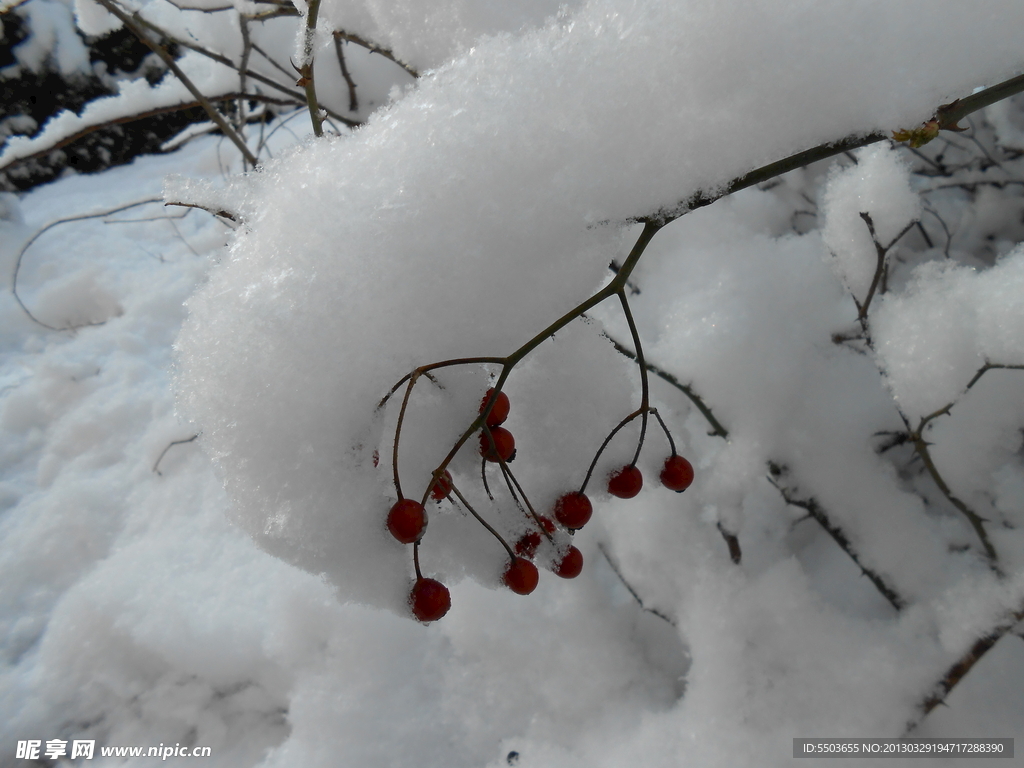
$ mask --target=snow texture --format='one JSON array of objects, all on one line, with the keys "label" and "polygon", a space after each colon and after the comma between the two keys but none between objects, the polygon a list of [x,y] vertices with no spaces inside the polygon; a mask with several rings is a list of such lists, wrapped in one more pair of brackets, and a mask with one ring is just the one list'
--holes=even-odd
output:
[{"label": "snow texture", "polygon": [[[834,19],[822,6],[801,3],[735,16],[721,14],[721,6],[593,3],[522,36],[490,37],[428,78],[350,138],[321,142],[268,163],[260,174],[235,184],[235,206],[246,223],[224,265],[190,304],[190,318],[179,341],[182,402],[221,468],[239,521],[265,548],[315,573],[326,573],[346,597],[403,611],[409,570],[403,547],[390,544],[380,523],[393,500],[390,460],[368,470],[373,449],[390,454],[380,440],[396,414],[374,410],[391,385],[416,366],[452,358],[508,354],[599,286],[609,262],[624,255],[620,221],[664,208],[789,152],[848,134],[920,122],[948,88],[1004,76],[1015,42],[999,32],[1021,7],[1012,3],[1001,17],[948,9],[968,43],[951,55],[937,56],[914,77],[895,83],[882,73],[906,71],[922,54],[911,42],[923,33],[920,15],[908,5],[881,27],[872,24],[873,7],[861,7],[845,23],[862,34],[836,39],[823,31]],[[411,403],[415,412],[435,411],[432,421],[404,436],[405,476],[418,496],[429,484],[427,478],[471,420],[487,381],[481,376]],[[843,193],[840,178],[824,210],[871,205],[896,208],[879,222],[879,237],[886,243],[918,212],[903,171],[885,149],[864,152],[866,187]],[[628,413],[629,378],[590,378],[576,393],[609,423],[593,426],[599,435]],[[472,542],[430,535],[431,571],[457,579]],[[565,466],[584,466],[595,437],[580,429],[549,446]],[[562,372],[599,363],[608,351],[567,344],[561,365],[545,372],[555,383]],[[907,42],[884,57],[863,57],[864,44],[881,45],[898,34]],[[829,66],[812,68],[794,50],[825,52]],[[481,565],[469,573],[490,584],[501,571]],[[518,465],[528,475],[532,463],[525,449]]]},{"label": "snow texture", "polygon": [[[646,486],[634,500],[606,494],[607,473],[633,459],[638,423],[617,432],[589,479],[595,519],[572,537],[586,564],[574,581],[550,574],[557,547],[540,547],[541,585],[526,598],[500,586],[506,550],[456,504],[427,502],[430,522],[418,553],[422,570],[451,587],[452,611],[430,626],[411,620],[406,600],[414,575],[411,548],[390,538],[383,521],[396,496],[392,448],[405,388],[378,404],[413,367],[451,358],[508,355],[602,286],[640,233],[635,220],[788,154],[849,135],[919,125],[939,104],[1021,71],[1021,3],[668,3],[598,0],[569,7],[461,1],[431,5],[326,2],[324,24],[375,38],[427,73],[416,84],[383,57],[350,57],[372,93],[393,95],[359,130],[313,141],[304,107],[246,131],[263,167],[245,174],[236,150],[221,136],[184,136],[175,152],[0,199],[0,256],[6,280],[0,303],[0,761],[10,765],[19,739],[97,739],[97,745],[210,745],[209,766],[508,766],[552,767],[789,765],[796,736],[914,736],[1023,736],[1024,646],[1009,630],[1024,607],[1024,462],[1021,457],[1024,263],[1020,157],[1007,149],[1022,103],[974,115],[972,132],[910,152],[882,145],[806,168],[686,215],[656,235],[625,289],[648,360],[676,383],[651,374],[651,399],[697,474],[681,496],[656,481],[669,444],[652,420],[638,462]],[[633,346],[619,304],[610,300],[567,324],[518,363],[505,384],[518,454],[510,467],[542,515],[562,492],[580,487],[601,440],[640,403],[639,370],[612,345]],[[445,366],[418,380],[408,400],[398,452],[402,494],[416,499],[475,414],[498,364]],[[531,526],[492,465],[484,490],[475,434],[449,467],[460,492],[512,542]],[[998,562],[907,444],[907,430],[952,402],[926,433],[932,459],[955,499],[981,516]],[[146,11],[232,50],[235,12],[181,14],[151,4]],[[951,667],[988,632],[1006,633],[930,716],[919,709]],[[860,212],[868,211],[883,246],[919,219],[887,254],[887,281],[857,321],[878,260]],[[233,87],[231,71],[184,56],[206,88]],[[160,195],[214,212],[153,204],[72,220]],[[296,19],[274,21],[275,51],[292,50]],[[175,88],[169,81],[118,102],[128,110]],[[743,559],[733,563],[722,534],[736,535]]]}]

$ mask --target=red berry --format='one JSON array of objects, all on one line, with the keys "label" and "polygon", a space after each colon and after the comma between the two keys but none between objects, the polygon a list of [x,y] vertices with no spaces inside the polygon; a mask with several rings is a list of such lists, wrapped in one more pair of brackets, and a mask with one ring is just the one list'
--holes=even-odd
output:
[{"label": "red berry", "polygon": [[585,494],[574,492],[570,492],[560,497],[555,503],[554,514],[559,523],[571,530],[582,528],[591,518],[593,510],[591,502]]},{"label": "red berry", "polygon": [[662,484],[671,490],[678,492],[683,492],[692,484],[694,477],[694,470],[690,462],[682,456],[672,455],[666,459],[660,477]]},{"label": "red berry", "polygon": [[431,491],[431,497],[437,501],[441,501],[450,495],[453,487],[453,480],[449,472],[445,470],[442,475],[433,485]]},{"label": "red berry", "polygon": [[521,536],[515,545],[514,549],[517,554],[529,559],[533,558],[542,541],[543,532],[549,534],[553,534],[556,530],[553,522],[548,518],[540,515],[538,518],[542,527],[542,531],[531,530]]},{"label": "red berry", "polygon": [[[494,427],[503,423],[508,417],[510,410],[510,402],[508,397],[504,392],[500,392],[497,397],[493,406],[485,421],[486,425],[490,427]],[[485,393],[480,405],[479,412],[482,413],[494,392],[493,387]]]},{"label": "red berry", "polygon": [[571,579],[576,577],[581,573],[583,566],[583,556],[579,549],[571,545],[566,554],[553,569],[554,573],[562,578]]},{"label": "red berry", "polygon": [[514,551],[519,555],[526,558],[532,559],[541,543],[542,539],[541,534],[536,531],[530,531],[522,536],[517,542],[514,547]]},{"label": "red berry", "polygon": [[516,557],[509,565],[502,578],[503,583],[514,592],[521,595],[527,595],[533,592],[539,583],[539,572],[533,563],[521,557]]},{"label": "red berry", "polygon": [[425,529],[427,522],[426,514],[423,505],[411,499],[401,499],[392,506],[387,518],[387,526],[392,535],[399,541],[403,543],[414,543],[420,539]]},{"label": "red berry", "polygon": [[634,465],[628,465],[609,475],[608,490],[614,496],[625,499],[633,498],[639,494],[643,484],[643,478],[639,469]]},{"label": "red berry", "polygon": [[409,598],[409,603],[413,613],[417,619],[423,622],[435,621],[441,618],[447,613],[451,606],[450,591],[441,583],[431,578],[418,578],[411,592]]},{"label": "red berry", "polygon": [[512,433],[501,427],[493,427],[488,430],[484,430],[480,435],[480,454],[489,461],[496,462],[500,460],[509,461],[515,450],[515,441]]}]

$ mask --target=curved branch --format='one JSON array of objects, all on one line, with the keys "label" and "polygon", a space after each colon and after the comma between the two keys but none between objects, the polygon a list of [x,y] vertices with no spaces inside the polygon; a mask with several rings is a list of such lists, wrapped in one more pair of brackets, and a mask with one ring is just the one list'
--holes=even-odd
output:
[{"label": "curved branch", "polygon": [[[47,231],[61,224],[95,218],[100,218],[115,213],[144,205],[163,202],[163,197],[151,198],[110,209],[106,209],[102,211],[62,218],[52,222],[39,229],[20,249],[16,258],[12,278],[12,292],[17,303],[25,313],[32,321],[45,328],[56,331],[71,330],[81,326],[61,327],[52,326],[36,318],[24,303],[18,293],[18,279],[25,254],[35,241]],[[90,323],[85,325],[95,325]]]}]

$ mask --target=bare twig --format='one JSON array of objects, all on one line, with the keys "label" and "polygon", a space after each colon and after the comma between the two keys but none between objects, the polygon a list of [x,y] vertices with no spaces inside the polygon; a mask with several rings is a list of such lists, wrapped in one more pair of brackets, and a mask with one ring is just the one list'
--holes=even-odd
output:
[{"label": "bare twig", "polygon": [[899,612],[905,605],[905,601],[894,588],[882,576],[863,564],[845,533],[840,527],[833,523],[814,497],[806,499],[798,499],[791,495],[790,491],[777,481],[785,474],[784,468],[770,462],[769,466],[770,472],[767,479],[779,492],[783,499],[788,505],[799,507],[807,511],[808,515],[820,525],[872,583],[882,596]]},{"label": "bare twig", "polygon": [[[727,439],[729,434],[725,427],[719,422],[710,409],[690,386],[682,383],[673,375],[649,361],[645,361],[645,366],[648,371],[654,374],[685,394],[710,424],[713,430],[707,434]],[[633,360],[637,359],[633,351],[623,345],[606,332],[601,332],[618,352]]]},{"label": "bare twig", "polygon": [[[17,303],[31,320],[42,327],[55,331],[68,330],[84,326],[77,326],[59,327],[50,325],[38,319],[26,306],[18,293],[18,279],[25,254],[34,242],[47,231],[61,224],[95,218],[101,218],[115,213],[144,205],[162,202],[162,198],[151,198],[121,206],[97,212],[67,217],[51,222],[40,229],[21,247],[16,258],[12,278],[12,292]],[[96,325],[99,323],[90,323],[84,325]]]},{"label": "bare twig", "polygon": [[932,479],[943,495],[957,510],[961,512],[971,525],[982,544],[991,566],[996,573],[1000,573],[997,565],[998,555],[987,534],[984,524],[985,520],[976,513],[960,499],[954,495],[938,470],[928,450],[928,444],[923,437],[923,433],[930,421],[939,415],[948,414],[951,404],[922,419],[916,430],[909,430],[910,440]]},{"label": "bare twig", "polygon": [[314,72],[314,54],[315,36],[320,0],[308,0],[303,46],[302,62],[298,68],[300,76],[297,84],[304,88],[313,130],[316,137],[323,137],[323,119],[316,94]]},{"label": "bare twig", "polygon": [[614,573],[626,589],[638,604],[643,611],[650,613],[674,627],[676,625],[675,621],[665,614],[656,609],[647,607],[640,596],[632,586],[626,579],[617,565],[610,555],[603,543],[599,543],[598,548]]},{"label": "bare twig", "polygon": [[738,566],[741,562],[742,556],[742,552],[736,535],[725,528],[719,520],[717,527],[727,545],[731,561]]},{"label": "bare twig", "polygon": [[239,222],[239,217],[235,214],[228,211],[211,209],[199,204],[175,201],[168,201],[163,204],[166,206],[177,206],[202,210],[206,211],[215,216],[229,220],[233,222]]},{"label": "bare twig", "polygon": [[247,119],[248,101],[245,95],[247,91],[247,78],[248,64],[251,52],[251,42],[249,30],[249,21],[245,16],[239,15],[239,21],[240,35],[243,43],[241,59],[237,69],[239,74],[239,90],[242,95],[237,99],[236,116],[236,129],[240,135],[244,136]]},{"label": "bare twig", "polygon": [[336,40],[338,39],[354,43],[366,49],[372,53],[376,53],[393,62],[403,69],[414,78],[419,78],[420,74],[418,70],[409,64],[397,58],[392,51],[357,35],[343,30],[337,30],[333,33]]},{"label": "bare twig", "polygon": [[935,686],[934,690],[919,703],[917,717],[906,724],[905,732],[909,732],[919,724],[923,718],[939,705],[944,704],[945,700],[956,686],[985,654],[1004,636],[1024,619],[1024,605],[1016,611],[1010,612],[989,632],[975,641],[969,649],[953,664],[949,668]]},{"label": "bare twig", "polygon": [[166,446],[160,454],[153,466],[152,471],[161,477],[163,473],[158,468],[160,463],[168,451],[173,447],[177,445],[187,444],[196,440],[200,435],[197,433],[188,438],[175,441],[173,441]]},{"label": "bare twig", "polygon": [[1024,365],[1008,364],[1001,364],[986,362],[983,366],[982,365],[970,381],[965,388],[965,392],[971,389],[986,372],[997,369],[1020,370],[1024,369]]},{"label": "bare twig", "polygon": [[[194,100],[156,108],[111,119],[85,127],[51,144],[47,144],[34,152],[13,158],[8,162],[0,165],[0,170],[36,158],[44,156],[55,150],[68,145],[92,133],[115,125],[128,123],[164,114],[191,109],[202,106],[200,102]],[[246,94],[245,99],[278,105],[303,105],[304,101],[299,95],[293,100],[279,99],[259,94]],[[212,102],[231,101],[240,98],[241,94],[232,92],[212,97]]]},{"label": "bare twig", "polygon": [[220,113],[180,68],[165,48],[148,37],[142,27],[130,16],[123,11],[111,0],[97,0],[105,9],[116,17],[165,63],[200,104],[224,135],[234,143],[245,160],[255,167],[259,162],[246,145],[244,141],[231,127]]},{"label": "bare twig", "polygon": [[343,49],[343,42],[338,33],[334,32],[333,39],[336,53],[341,73],[347,85],[349,93],[349,111],[354,112],[358,111],[358,100],[356,92],[357,87],[348,70],[345,59]]},{"label": "bare twig", "polygon": [[885,270],[886,258],[889,251],[917,222],[913,221],[907,224],[891,242],[885,245],[881,244],[878,240],[872,218],[868,212],[860,212],[860,216],[868,228],[876,253],[877,260],[875,273],[863,304],[858,304],[858,318],[862,325],[866,324],[869,307]]},{"label": "bare twig", "polygon": [[946,258],[950,258],[950,252],[952,240],[954,235],[949,228],[945,221],[934,208],[925,202],[923,206],[923,210],[931,214],[938,221],[946,236],[946,242],[943,251]]}]

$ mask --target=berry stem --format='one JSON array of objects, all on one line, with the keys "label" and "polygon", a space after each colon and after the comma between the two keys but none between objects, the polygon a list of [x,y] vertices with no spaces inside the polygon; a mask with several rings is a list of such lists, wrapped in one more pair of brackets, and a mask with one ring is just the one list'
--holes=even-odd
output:
[{"label": "berry stem", "polygon": [[650,412],[654,415],[662,428],[666,436],[670,446],[671,456],[675,456],[678,455],[676,449],[675,444],[670,431],[656,408],[650,408]]},{"label": "berry stem", "polygon": [[623,419],[609,434],[605,439],[595,455],[589,468],[582,485],[578,493],[583,494],[591,478],[597,462],[600,456],[615,434],[635,418],[640,415],[640,410],[633,412]]},{"label": "berry stem", "polygon": [[419,579],[423,578],[422,575],[419,562],[418,550],[421,542],[417,541],[413,545],[413,562],[416,575],[418,580]]},{"label": "berry stem", "polygon": [[[646,369],[683,393],[693,404],[709,423],[713,430],[707,434],[711,436],[717,436],[727,440],[729,435],[728,431],[717,419],[709,407],[697,393],[691,385],[684,384],[675,376],[649,361],[645,363]],[[636,361],[636,356],[633,352],[607,333],[603,332],[604,337],[608,339],[619,353]]]},{"label": "berry stem", "polygon": [[481,458],[481,478],[484,489],[491,503],[495,501],[493,494],[490,490],[486,475],[487,458]]},{"label": "berry stem", "polygon": [[[443,361],[420,367],[403,377],[382,400],[378,407],[382,407],[404,381],[438,368],[458,365],[481,364],[496,364],[501,366],[501,371],[493,387],[492,398],[496,398],[514,367],[540,344],[590,309],[610,297],[622,293],[632,272],[650,241],[666,223],[647,220],[641,233],[615,277],[600,290],[555,321],[505,358],[489,357],[462,358]],[[472,435],[485,424],[486,414],[479,414],[459,438],[438,467],[438,472],[446,469],[462,447]],[[421,503],[426,504],[429,488]]]},{"label": "berry stem", "polygon": [[[554,540],[552,535],[547,529],[533,506],[530,502],[526,493],[505,461],[503,459],[500,463],[500,467],[507,483],[511,494],[517,505],[527,516],[531,516],[540,528],[542,534],[550,541]],[[518,489],[519,494],[529,511],[528,515],[520,503],[512,484]]]},{"label": "berry stem", "polygon": [[[393,467],[393,478],[399,500],[404,498],[401,487],[398,459],[400,436],[405,415],[412,390],[418,377],[419,373],[417,372],[408,379],[408,385],[401,406],[396,427],[395,438],[393,445],[393,455],[392,459]],[[426,493],[421,503],[425,505],[426,501]]]},{"label": "berry stem", "polygon": [[635,466],[639,458],[646,434],[649,406],[649,384],[641,341],[629,306],[625,291],[620,289],[617,294],[620,300],[626,321],[633,339],[641,381],[641,402],[640,406],[641,418],[641,428],[637,446],[631,465]]},{"label": "berry stem", "polygon": [[501,543],[508,553],[513,563],[516,558],[514,551],[504,538],[488,523],[481,517],[453,483],[452,490],[470,513]]}]

